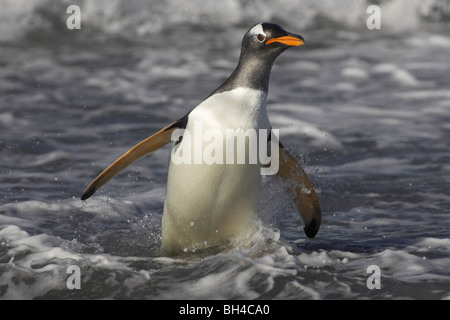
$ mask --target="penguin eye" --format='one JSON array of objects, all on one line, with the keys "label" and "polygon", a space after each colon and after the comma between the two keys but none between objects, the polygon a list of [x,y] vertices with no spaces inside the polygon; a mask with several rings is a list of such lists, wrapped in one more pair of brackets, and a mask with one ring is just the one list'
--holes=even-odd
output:
[{"label": "penguin eye", "polygon": [[261,33],[259,34],[257,34],[256,37],[258,41],[262,43],[266,39],[266,35]]}]

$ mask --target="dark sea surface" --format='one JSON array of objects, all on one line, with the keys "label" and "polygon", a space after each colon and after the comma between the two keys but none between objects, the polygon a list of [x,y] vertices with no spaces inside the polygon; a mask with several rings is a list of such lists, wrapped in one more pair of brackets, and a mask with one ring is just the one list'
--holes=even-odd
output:
[{"label": "dark sea surface", "polygon": [[[0,0],[0,299],[450,299],[450,1],[377,1],[381,8],[381,29],[369,30],[366,25],[368,1],[236,1],[216,2],[192,1],[165,1],[155,5],[147,1],[32,1]],[[129,148],[190,111],[225,80],[237,64],[242,36],[253,25],[262,21],[271,21],[305,37],[306,45],[286,51],[277,60],[272,71],[267,108],[273,128],[279,129],[281,139],[303,166],[316,187],[323,212],[322,226],[316,238],[306,240],[301,222],[277,181],[268,175],[262,180],[257,231],[251,238],[224,252],[176,257],[165,256],[160,249],[161,224],[170,151],[170,144],[131,165],[84,203],[79,197],[93,178]],[[81,30],[66,29],[66,9],[70,3],[81,6]],[[68,266],[80,267],[81,290],[67,288]],[[370,267],[379,266],[381,289],[370,289]]]}]

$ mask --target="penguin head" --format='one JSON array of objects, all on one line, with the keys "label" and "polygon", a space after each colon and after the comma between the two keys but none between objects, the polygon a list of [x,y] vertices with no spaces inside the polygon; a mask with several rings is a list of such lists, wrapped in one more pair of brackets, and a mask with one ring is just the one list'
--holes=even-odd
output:
[{"label": "penguin head", "polygon": [[262,90],[267,93],[271,68],[276,58],[284,51],[290,47],[304,45],[304,40],[302,36],[288,32],[279,25],[265,22],[254,25],[246,32],[242,41],[241,52],[238,64],[236,68],[228,79],[217,89],[212,94],[220,93],[234,89],[238,87],[243,87]]},{"label": "penguin head", "polygon": [[248,30],[243,39],[242,43],[241,58],[261,58],[267,61],[268,60],[274,61],[277,56],[290,47],[304,45],[304,40],[302,36],[288,32],[278,25],[271,23],[263,22],[255,25]]}]

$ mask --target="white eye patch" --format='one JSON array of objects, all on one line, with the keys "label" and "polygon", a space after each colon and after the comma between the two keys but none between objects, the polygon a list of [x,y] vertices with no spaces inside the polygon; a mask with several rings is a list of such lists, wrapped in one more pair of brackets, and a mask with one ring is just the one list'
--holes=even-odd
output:
[{"label": "white eye patch", "polygon": [[260,34],[266,35],[264,31],[261,23],[254,26],[254,27],[249,30],[249,33],[253,36]]}]

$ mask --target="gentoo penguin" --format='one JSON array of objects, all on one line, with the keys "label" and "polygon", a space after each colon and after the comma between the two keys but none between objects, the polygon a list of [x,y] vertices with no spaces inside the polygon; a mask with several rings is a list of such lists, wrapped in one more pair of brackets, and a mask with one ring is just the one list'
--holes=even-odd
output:
[{"label": "gentoo penguin", "polygon": [[[258,200],[260,179],[262,167],[269,165],[261,160],[251,161],[255,149],[250,146],[256,144],[260,149],[263,144],[273,146],[274,135],[269,133],[272,128],[267,115],[266,106],[270,73],[275,59],[288,48],[304,44],[304,39],[299,35],[287,32],[279,25],[264,22],[254,25],[244,35],[238,65],[229,78],[201,103],[182,118],[168,125],[132,148],[101,173],[86,189],[80,199],[85,200],[120,171],[136,160],[174,140],[169,166],[162,224],[162,250],[171,255],[219,246],[226,246],[231,239],[244,232],[256,210]],[[276,161],[276,175],[280,177],[300,214],[307,237],[314,237],[319,229],[321,221],[321,212],[316,192],[304,171],[290,153],[277,141],[276,148],[270,152],[278,157],[270,157],[271,164]],[[243,146],[245,155],[241,161],[237,160],[239,134],[246,134]],[[250,132],[258,133],[256,140],[251,138]],[[206,154],[212,157],[214,161],[203,158]],[[196,132],[200,137],[192,137]]]}]

